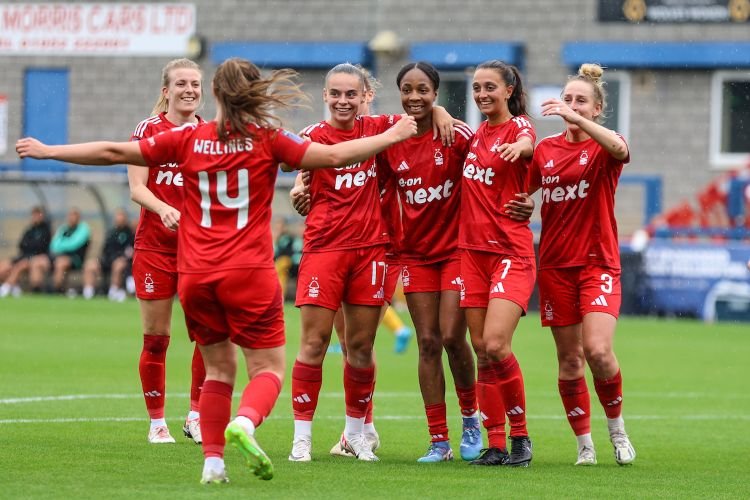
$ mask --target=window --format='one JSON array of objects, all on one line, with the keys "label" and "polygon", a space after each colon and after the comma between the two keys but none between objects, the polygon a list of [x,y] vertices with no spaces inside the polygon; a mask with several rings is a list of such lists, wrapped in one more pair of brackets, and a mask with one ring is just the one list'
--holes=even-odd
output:
[{"label": "window", "polygon": [[[69,90],[69,77],[67,69],[28,69],[25,74],[24,81],[24,101],[23,132],[24,136],[32,136],[50,144],[64,144],[68,142],[68,112]],[[31,167],[67,171],[69,167],[65,164],[54,160],[38,160],[24,159],[22,163],[25,169]]]},{"label": "window", "polygon": [[602,125],[608,128],[616,131],[622,135],[629,141],[630,101],[630,76],[627,72],[609,70],[604,73],[605,89],[607,93],[607,107]]},{"label": "window", "polygon": [[715,167],[724,168],[736,168],[744,165],[750,152],[750,72],[717,72],[712,79],[711,92],[711,162]]},{"label": "window", "polygon": [[473,67],[470,71],[464,72],[454,72],[442,71],[437,103],[445,108],[452,116],[465,122],[475,129],[479,126],[483,118],[473,101],[473,96],[471,86],[471,80],[473,76]]}]

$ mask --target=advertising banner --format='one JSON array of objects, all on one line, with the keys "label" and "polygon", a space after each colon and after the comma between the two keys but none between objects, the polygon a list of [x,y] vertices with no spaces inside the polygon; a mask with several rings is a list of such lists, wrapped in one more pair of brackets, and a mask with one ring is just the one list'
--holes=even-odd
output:
[{"label": "advertising banner", "polygon": [[651,309],[662,314],[686,315],[698,317],[708,321],[717,320],[717,306],[721,309],[722,302],[750,308],[750,273],[747,268],[746,264],[750,258],[750,245],[737,242],[716,244],[661,242],[655,239],[644,252],[643,269],[646,295]]},{"label": "advertising banner", "polygon": [[599,21],[605,22],[658,23],[746,23],[750,18],[750,0],[599,0]]},{"label": "advertising banner", "polygon": [[0,56],[21,56],[38,55],[61,56],[186,56],[189,41],[196,33],[196,14],[194,5],[185,3],[71,3],[34,3],[0,4]]}]

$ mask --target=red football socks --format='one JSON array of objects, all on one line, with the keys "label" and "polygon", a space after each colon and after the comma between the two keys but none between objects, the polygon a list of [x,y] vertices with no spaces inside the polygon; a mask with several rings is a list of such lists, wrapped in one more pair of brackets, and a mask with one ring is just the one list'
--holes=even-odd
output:
[{"label": "red football socks", "polygon": [[344,385],[346,409],[346,415],[350,417],[359,418],[364,418],[367,412],[368,406],[372,398],[374,386],[375,369],[374,365],[367,368],[356,368],[352,366],[347,362],[344,368]]},{"label": "red football socks", "polygon": [[191,370],[192,377],[191,378],[190,401],[190,411],[198,411],[199,400],[201,388],[205,379],[206,373],[204,362],[197,343],[196,343],[192,359]]},{"label": "red football socks", "polygon": [[249,418],[257,428],[270,413],[278,398],[282,386],[281,382],[277,376],[270,372],[262,372],[253,377],[244,389],[237,414]]},{"label": "red football socks", "polygon": [[317,405],[322,382],[322,366],[315,366],[306,364],[299,361],[295,361],[292,371],[292,404],[295,420],[303,420],[312,421]]},{"label": "red football socks", "polygon": [[620,417],[622,410],[622,380],[621,373],[619,370],[614,376],[608,379],[594,379],[595,390],[606,414],[607,418],[612,419]]},{"label": "red football socks", "polygon": [[166,354],[169,343],[171,337],[164,335],[154,335],[144,334],[143,346],[139,362],[139,371],[147,410],[151,419],[159,419],[164,418],[165,394],[165,368]]},{"label": "red football socks", "polygon": [[199,409],[201,417],[200,424],[203,441],[202,445],[205,458],[216,457],[222,458],[224,454],[225,441],[224,432],[230,420],[233,386],[214,380],[205,380],[200,397]]},{"label": "red football socks", "polygon": [[511,353],[508,357],[499,362],[491,363],[492,368],[495,370],[503,400],[504,407],[510,424],[510,436],[527,436],[526,419],[525,393],[522,372],[515,356]]},{"label": "red football socks", "polygon": [[488,366],[479,366],[476,388],[476,392],[483,426],[487,430],[489,445],[490,448],[506,449],[505,413],[502,397],[494,370]]},{"label": "red football socks", "polygon": [[[373,399],[371,398],[368,404],[368,405],[365,417],[365,424],[372,424],[373,422]],[[373,382],[373,387],[372,391],[374,395],[375,379]]]},{"label": "red football socks", "polygon": [[474,384],[473,386],[466,388],[455,386],[455,390],[457,395],[460,409],[462,416],[467,417],[472,416],[476,411],[478,406],[477,401],[476,387]]},{"label": "red football socks", "polygon": [[573,380],[558,380],[558,388],[567,417],[568,421],[576,436],[590,433],[590,398],[585,378],[583,377]]},{"label": "red football socks", "polygon": [[446,405],[444,401],[443,403],[425,405],[425,412],[427,417],[428,427],[432,442],[449,441],[446,411]]}]

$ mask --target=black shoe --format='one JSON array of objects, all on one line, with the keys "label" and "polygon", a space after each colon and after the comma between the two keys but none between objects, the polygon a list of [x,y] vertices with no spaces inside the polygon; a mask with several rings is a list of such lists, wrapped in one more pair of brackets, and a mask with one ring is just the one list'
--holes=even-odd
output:
[{"label": "black shoe", "polygon": [[511,451],[509,459],[507,463],[508,466],[519,467],[528,467],[532,459],[532,443],[528,436],[519,436],[515,437],[511,436]]},{"label": "black shoe", "polygon": [[509,459],[509,455],[506,449],[492,448],[486,448],[481,450],[480,455],[477,459],[469,462],[470,465],[498,466],[507,464]]}]

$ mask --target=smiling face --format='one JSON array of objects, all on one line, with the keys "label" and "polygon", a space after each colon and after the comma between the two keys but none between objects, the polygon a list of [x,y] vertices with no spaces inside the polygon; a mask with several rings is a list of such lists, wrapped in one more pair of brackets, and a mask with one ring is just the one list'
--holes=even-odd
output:
[{"label": "smiling face", "polygon": [[[562,94],[562,99],[573,111],[589,120],[596,121],[601,114],[602,110],[602,103],[596,99],[593,86],[588,82],[580,80],[571,80],[565,87]],[[578,131],[578,126],[569,122],[567,126],[570,131]]]},{"label": "smiling face", "polygon": [[362,79],[355,75],[346,73],[334,73],[328,77],[324,91],[324,100],[330,112],[330,123],[337,128],[352,128],[354,120],[359,113],[360,107],[365,101],[365,96],[364,85]]},{"label": "smiling face", "polygon": [[400,87],[402,107],[407,114],[414,117],[418,123],[431,117],[434,104],[437,98],[437,94],[432,81],[425,72],[417,68],[415,68],[405,73],[401,80]]},{"label": "smiling face", "polygon": [[184,115],[194,114],[199,107],[202,93],[201,74],[199,70],[188,68],[175,68],[169,72],[169,84],[162,88],[162,92],[168,103],[168,113]]},{"label": "smiling face", "polygon": [[487,68],[479,68],[475,72],[472,84],[474,101],[479,109],[488,119],[491,123],[500,120],[510,114],[508,107],[508,101],[513,91],[513,86],[508,85],[497,71]]}]

